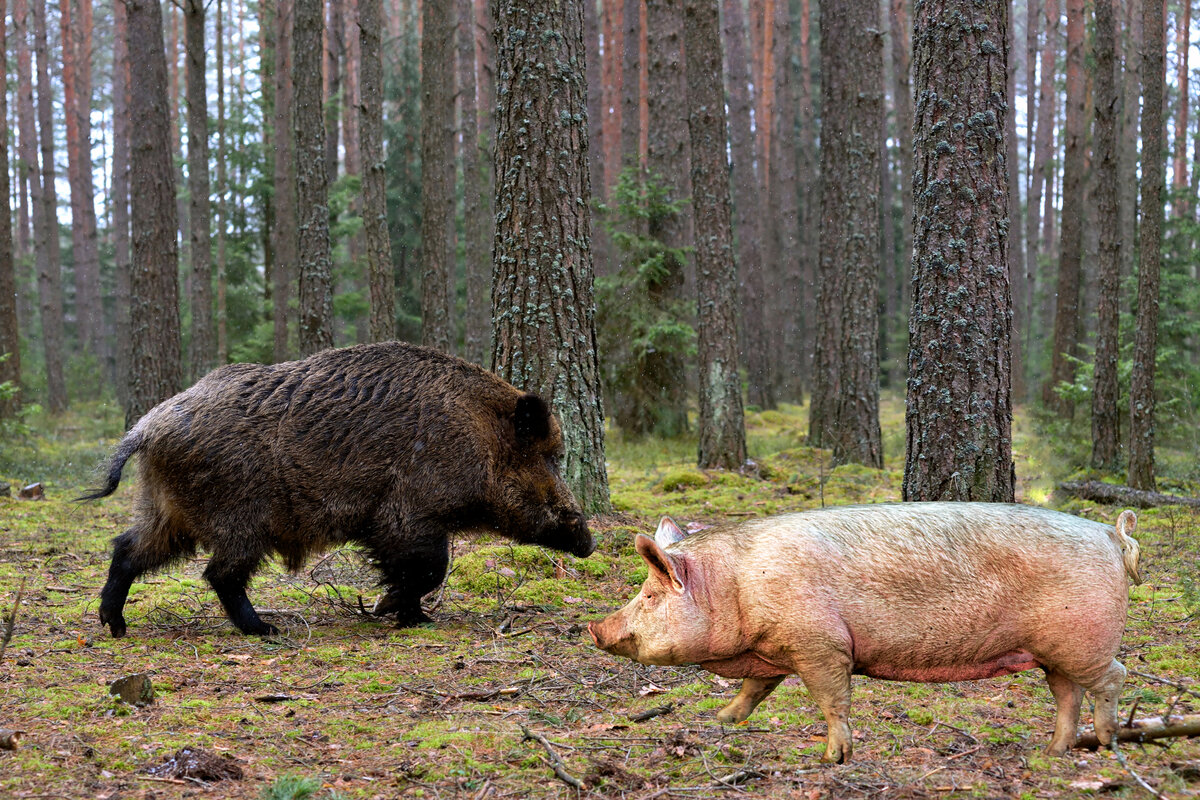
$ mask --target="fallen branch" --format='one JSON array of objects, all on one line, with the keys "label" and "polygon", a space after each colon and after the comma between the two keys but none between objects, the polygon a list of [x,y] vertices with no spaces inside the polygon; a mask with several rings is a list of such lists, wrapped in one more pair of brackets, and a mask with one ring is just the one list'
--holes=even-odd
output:
[{"label": "fallen branch", "polygon": [[629,719],[634,722],[643,722],[658,716],[664,715],[672,712],[675,707],[673,703],[667,703],[667,704],[659,706],[631,715]]},{"label": "fallen branch", "polygon": [[0,662],[2,662],[4,654],[13,634],[16,618],[25,586],[26,578],[23,576],[19,585],[10,615],[5,625],[5,629],[2,641],[0,641]]},{"label": "fallen branch", "polygon": [[1124,756],[1118,747],[1114,746],[1112,749],[1115,756],[1119,763],[1141,787],[1159,800],[1167,800],[1167,798],[1152,787],[1135,771],[1129,766]]},{"label": "fallen branch", "polygon": [[1166,505],[1178,505],[1200,508],[1200,498],[1184,497],[1164,494],[1096,481],[1059,483],[1057,488],[1059,492],[1086,500],[1113,505],[1123,505],[1141,508],[1149,508]]},{"label": "fallen branch", "polygon": [[[1133,720],[1132,724],[1119,728],[1117,734],[1118,741],[1123,743],[1127,742],[1142,743],[1159,739],[1200,736],[1200,715],[1185,715],[1171,718],[1165,721],[1163,717],[1144,718]],[[1082,749],[1097,750],[1101,745],[1094,732],[1088,732],[1079,737],[1076,747]]]},{"label": "fallen branch", "polygon": [[550,757],[551,765],[556,776],[565,783],[578,790],[584,790],[584,783],[566,771],[565,764],[545,738],[541,735],[531,731],[523,725],[519,725],[523,735],[522,741],[534,740],[543,747]]}]

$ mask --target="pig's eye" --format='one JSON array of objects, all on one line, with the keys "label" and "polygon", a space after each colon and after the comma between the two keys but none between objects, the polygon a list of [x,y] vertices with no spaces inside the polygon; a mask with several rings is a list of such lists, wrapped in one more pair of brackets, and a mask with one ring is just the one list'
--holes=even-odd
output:
[{"label": "pig's eye", "polygon": [[658,597],[652,593],[648,592],[644,592],[644,605],[652,607],[658,602]]}]

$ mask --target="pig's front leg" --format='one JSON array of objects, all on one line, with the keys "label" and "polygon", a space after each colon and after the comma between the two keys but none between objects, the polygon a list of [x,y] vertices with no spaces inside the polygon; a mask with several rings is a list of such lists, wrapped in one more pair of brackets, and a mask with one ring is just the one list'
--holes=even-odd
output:
[{"label": "pig's front leg", "polygon": [[809,693],[824,715],[828,725],[827,746],[821,761],[843,764],[851,759],[853,748],[850,727],[848,721],[851,697],[851,667],[848,663],[832,663],[810,664],[797,670]]},{"label": "pig's front leg", "polygon": [[723,709],[717,713],[717,719],[723,723],[738,723],[744,721],[763,700],[783,681],[786,676],[782,675],[777,677],[763,678],[749,677],[744,679],[740,690],[736,697]]}]

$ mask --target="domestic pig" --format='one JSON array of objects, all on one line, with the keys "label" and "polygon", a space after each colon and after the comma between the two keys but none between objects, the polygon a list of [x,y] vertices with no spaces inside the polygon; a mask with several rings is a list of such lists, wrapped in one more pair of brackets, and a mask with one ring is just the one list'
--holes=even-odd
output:
[{"label": "domestic pig", "polygon": [[381,572],[386,594],[375,612],[394,614],[401,625],[427,621],[419,599],[443,581],[449,557],[449,537],[459,531],[488,530],[516,540],[587,557],[595,547],[580,507],[558,472],[564,446],[560,426],[545,401],[470,363],[429,348],[392,342],[328,350],[298,361],[270,365],[238,364],[221,367],[145,414],[122,439],[109,462],[106,485],[81,499],[97,499],[115,491],[127,459],[138,453],[140,477],[132,527],[117,537],[98,616],[116,638],[127,632],[123,610],[131,583],[139,576],[193,554],[198,546],[212,553],[204,573],[233,624],[246,634],[271,634],[277,629],[261,620],[246,595],[247,582],[266,558],[276,553],[295,571],[310,554],[347,541],[360,544]]},{"label": "domestic pig", "polygon": [[1129,580],[1140,583],[1134,513],[1123,511],[1114,527],[1062,513],[1029,506],[981,503],[906,503],[831,508],[758,519],[706,529],[686,537],[669,518],[662,519],[654,539],[638,534],[634,545],[649,569],[641,590],[625,607],[588,627],[595,645],[611,653],[654,665],[696,664],[721,676],[744,678],[740,692],[717,716],[723,723],[741,722],[789,674],[799,675],[829,725],[824,760],[842,763],[852,755],[850,713],[852,673],[890,680],[941,682],[989,678],[1041,667],[1057,704],[1057,720],[1048,752],[1062,756],[1075,742],[1083,690],[1094,695],[1096,735],[1107,745],[1117,728],[1117,703],[1127,671],[1115,660],[1125,627]]}]

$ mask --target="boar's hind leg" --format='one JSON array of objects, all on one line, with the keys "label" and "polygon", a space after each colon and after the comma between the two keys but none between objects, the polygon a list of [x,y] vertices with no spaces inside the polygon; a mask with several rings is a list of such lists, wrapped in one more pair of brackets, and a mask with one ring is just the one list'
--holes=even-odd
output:
[{"label": "boar's hind leg", "polygon": [[787,677],[782,675],[777,677],[765,678],[748,677],[743,680],[742,686],[737,696],[723,709],[717,714],[717,718],[720,722],[732,724],[741,722],[748,718],[755,708]]},{"label": "boar's hind leg", "polygon": [[256,570],[262,556],[258,554],[233,556],[224,549],[215,549],[203,575],[217,595],[230,621],[243,633],[251,635],[272,635],[278,632],[276,627],[262,621],[246,594],[246,587],[250,578]]},{"label": "boar's hind leg", "polygon": [[1058,669],[1051,668],[1046,670],[1046,679],[1057,704],[1057,714],[1054,733],[1050,741],[1047,751],[1051,756],[1063,756],[1075,743],[1084,688]]},{"label": "boar's hind leg", "polygon": [[849,666],[835,663],[824,663],[807,666],[797,670],[811,697],[818,705],[826,719],[828,727],[827,747],[821,761],[843,764],[851,759],[853,749],[850,726],[848,722],[851,700],[851,671]]},{"label": "boar's hind leg", "polygon": [[123,610],[132,583],[142,574],[160,568],[191,551],[190,547],[172,552],[169,547],[158,547],[146,546],[145,542],[167,541],[166,537],[155,538],[154,534],[146,534],[145,530],[158,530],[154,524],[139,523],[114,539],[114,550],[106,583],[102,590],[99,611],[100,624],[109,626],[113,638],[124,637],[127,628]]}]

